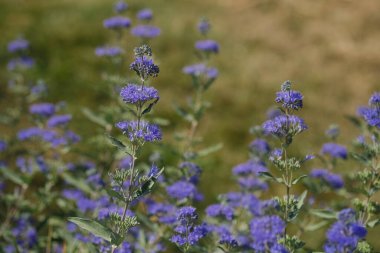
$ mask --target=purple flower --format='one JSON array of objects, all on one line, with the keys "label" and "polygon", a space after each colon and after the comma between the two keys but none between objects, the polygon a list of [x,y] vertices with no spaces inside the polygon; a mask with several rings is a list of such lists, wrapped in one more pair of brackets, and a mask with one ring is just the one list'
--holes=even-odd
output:
[{"label": "purple flower", "polygon": [[252,245],[251,245],[254,250],[258,252],[266,252],[266,250],[276,246],[278,243],[278,239],[282,237],[284,232],[285,226],[285,222],[279,217],[274,215],[272,216],[265,216],[258,218],[254,218],[250,223],[250,229],[251,235],[253,239]]},{"label": "purple flower", "polygon": [[120,122],[116,124],[116,128],[117,127],[123,131],[123,134],[127,135],[130,141],[142,141],[149,142],[160,141],[162,138],[162,134],[160,129],[158,125],[154,124],[151,124],[145,121],[123,121],[125,122]]},{"label": "purple flower", "polygon": [[233,174],[239,176],[246,176],[250,174],[257,175],[260,173],[258,172],[265,172],[269,170],[263,165],[257,162],[251,161],[250,159],[250,161],[238,165],[233,168]]},{"label": "purple flower", "polygon": [[151,25],[138,25],[134,27],[133,27],[131,31],[131,34],[136,37],[139,37],[143,39],[151,39],[156,37],[160,35],[160,31],[161,32],[159,28]]},{"label": "purple flower", "polygon": [[56,115],[51,117],[47,122],[47,126],[50,128],[61,126],[65,126],[71,121],[72,117],[71,115],[67,114],[65,115]]},{"label": "purple flower", "polygon": [[183,70],[184,73],[189,75],[198,77],[203,76],[204,76],[210,79],[214,79],[217,78],[218,74],[218,70],[216,68],[208,67],[205,64],[201,63],[199,64],[189,65],[184,67]]},{"label": "purple flower", "polygon": [[103,47],[97,47],[95,51],[95,54],[98,56],[103,57],[101,56],[114,57],[120,55],[124,52],[123,51],[121,48],[117,47],[112,47],[107,46]]},{"label": "purple flower", "polygon": [[219,46],[217,42],[213,40],[200,40],[195,43],[195,48],[201,51],[209,53],[218,53],[219,51]]},{"label": "purple flower", "polygon": [[45,83],[41,82],[38,83],[38,84],[32,87],[30,91],[31,91],[31,93],[35,95],[39,95],[45,92],[46,92],[47,88]]},{"label": "purple flower", "polygon": [[111,29],[115,29],[128,28],[131,26],[131,22],[129,18],[124,17],[120,16],[117,16],[109,18],[105,20],[104,20],[103,24],[105,28]]},{"label": "purple flower", "polygon": [[334,158],[336,158],[347,159],[348,155],[348,154],[347,150],[345,146],[334,143],[325,143],[322,148],[321,151],[322,154],[327,154]]},{"label": "purple flower", "polygon": [[372,95],[369,100],[369,105],[372,106],[376,107],[380,107],[380,92],[376,92],[373,94]]},{"label": "purple flower", "polygon": [[313,169],[310,173],[310,177],[314,178],[318,178],[324,181],[328,185],[334,189],[339,189],[343,187],[344,186],[344,182],[341,176],[337,174],[335,174],[327,170],[323,169]]},{"label": "purple flower", "polygon": [[267,141],[263,139],[258,138],[251,142],[251,143],[249,146],[252,152],[256,154],[262,156],[260,155],[265,155],[269,153],[271,149]]},{"label": "purple flower", "polygon": [[368,125],[380,128],[380,107],[370,108],[372,107],[360,107],[358,110],[358,114],[366,121]]},{"label": "purple flower", "polygon": [[23,39],[17,39],[8,43],[8,52],[13,53],[15,53],[21,51],[27,50],[29,47],[29,42],[27,40]]},{"label": "purple flower", "polygon": [[307,129],[307,125],[305,124],[304,120],[294,115],[281,115],[271,120],[266,121],[262,126],[266,134],[271,134],[281,138],[288,136],[293,136],[298,134],[306,130]]},{"label": "purple flower", "polygon": [[148,9],[144,9],[140,10],[137,14],[138,15],[136,15],[139,20],[151,20],[153,18],[153,14],[152,10]]},{"label": "purple flower", "polygon": [[191,183],[195,185],[198,184],[199,180],[199,177],[202,171],[200,167],[196,164],[191,162],[184,162],[179,165],[179,167],[182,171],[183,170],[186,176],[185,179]]},{"label": "purple flower", "polygon": [[1,140],[0,141],[0,152],[4,152],[7,148],[7,143],[5,141]]},{"label": "purple flower", "polygon": [[179,181],[167,187],[166,190],[169,196],[178,200],[182,200],[186,198],[196,199],[199,195],[199,194],[195,186],[191,183],[184,181]]},{"label": "purple flower", "polygon": [[114,4],[114,9],[116,13],[121,13],[125,11],[128,7],[128,4],[121,0],[119,1],[118,2]]},{"label": "purple flower", "polygon": [[227,219],[227,220],[231,220],[233,219],[234,211],[230,206],[228,206],[220,204],[215,204],[208,206],[206,210],[206,214],[211,217],[223,217]]},{"label": "purple flower", "polygon": [[300,92],[291,90],[287,91],[283,91],[277,92],[277,95],[275,101],[277,103],[281,103],[283,108],[295,110],[298,110],[302,108],[303,106],[303,96]]},{"label": "purple flower", "polygon": [[131,165],[132,161],[132,157],[129,155],[119,161],[118,168],[125,169],[129,169]]},{"label": "purple flower", "polygon": [[211,27],[209,22],[208,20],[203,18],[203,20],[202,18],[198,24],[198,28],[199,32],[203,35],[205,35],[209,32],[210,28]]},{"label": "purple flower", "polygon": [[355,215],[355,211],[349,208],[341,211],[338,216],[338,221],[332,225],[330,229],[327,232],[327,241],[324,246],[324,249],[326,253],[344,252],[353,253],[357,247],[358,242],[366,236],[367,232],[366,228],[362,225],[356,221]]},{"label": "purple flower", "polygon": [[153,60],[145,56],[141,57],[136,57],[134,63],[133,61],[130,65],[130,69],[135,71],[139,77],[140,75],[140,77],[145,80],[149,77],[157,77],[159,73],[159,68],[158,66],[154,64]]},{"label": "purple flower", "polygon": [[155,88],[141,85],[132,84],[128,84],[128,85],[122,88],[120,94],[124,102],[131,104],[143,104],[148,101],[153,100],[158,100],[159,96],[158,92]]},{"label": "purple flower", "polygon": [[55,112],[55,107],[53,104],[49,103],[40,103],[38,104],[34,104],[29,107],[29,112],[32,114],[34,114],[45,117],[49,117],[53,115]]},{"label": "purple flower", "polygon": [[18,140],[22,141],[30,139],[35,137],[39,137],[41,135],[42,129],[37,127],[33,127],[25,129],[19,131],[17,136]]},{"label": "purple flower", "polygon": [[27,56],[23,56],[21,57],[12,59],[8,62],[7,67],[8,70],[11,71],[18,69],[28,69],[34,66],[35,62],[33,58]]},{"label": "purple flower", "polygon": [[277,108],[272,108],[268,109],[266,113],[267,119],[273,119],[283,114],[281,110]]}]

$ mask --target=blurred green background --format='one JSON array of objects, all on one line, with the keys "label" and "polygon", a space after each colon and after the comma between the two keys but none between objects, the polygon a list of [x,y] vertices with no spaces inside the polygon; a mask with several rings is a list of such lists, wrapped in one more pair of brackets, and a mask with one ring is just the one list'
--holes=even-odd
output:
[{"label": "blurred green background", "polygon": [[[206,97],[212,104],[204,121],[199,134],[204,137],[205,144],[224,142],[224,148],[202,163],[205,169],[202,187],[209,200],[214,200],[216,195],[234,188],[232,184],[231,167],[248,159],[247,146],[252,138],[248,131],[250,127],[265,120],[265,112],[273,103],[275,94],[283,80],[293,80],[296,89],[304,94],[304,110],[300,113],[309,125],[309,130],[297,139],[293,152],[305,154],[318,151],[325,139],[322,134],[331,123],[340,124],[342,134],[339,142],[346,144],[359,133],[344,116],[355,114],[357,106],[366,104],[371,93],[380,89],[380,14],[380,1],[283,0],[157,0],[147,1],[129,0],[130,12],[149,6],[155,13],[154,24],[161,28],[162,34],[150,44],[161,69],[160,77],[152,84],[160,90],[161,99],[155,110],[156,115],[170,119],[173,124],[164,130],[166,142],[180,126],[172,104],[184,104],[191,88],[190,79],[182,73],[182,67],[195,62],[193,43],[200,38],[196,30],[196,25],[200,17],[207,16],[213,25],[210,37],[220,42],[221,50],[212,63],[220,69],[220,76]],[[74,113],[74,127],[85,139],[95,134],[92,125],[80,112],[82,105],[95,109],[100,105],[107,102],[102,91],[101,71],[106,62],[94,55],[94,48],[108,42],[113,33],[103,28],[102,20],[113,15],[112,5],[114,1],[96,0],[0,0],[1,60],[0,80],[2,85],[6,85],[7,42],[21,35],[31,41],[32,55],[37,61],[36,75],[47,81],[51,101],[67,101],[70,111]],[[126,47],[130,49],[137,42],[125,40]],[[342,170],[352,170],[351,166]]]}]

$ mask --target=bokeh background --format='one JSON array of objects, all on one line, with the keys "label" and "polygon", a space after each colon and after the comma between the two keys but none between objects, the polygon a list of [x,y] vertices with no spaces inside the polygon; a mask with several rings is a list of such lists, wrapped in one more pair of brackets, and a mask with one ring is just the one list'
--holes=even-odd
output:
[{"label": "bokeh background", "polygon": [[[209,201],[214,201],[218,193],[225,192],[235,187],[232,183],[231,167],[248,159],[247,146],[252,138],[248,128],[265,120],[265,112],[273,103],[275,94],[283,80],[293,80],[295,89],[302,91],[304,98],[304,109],[301,114],[309,125],[309,130],[297,139],[293,152],[303,154],[317,152],[325,140],[323,133],[331,123],[340,124],[342,133],[339,142],[346,144],[359,133],[345,117],[355,114],[357,106],[366,104],[371,93],[380,89],[380,14],[380,1],[310,0],[299,1],[293,0],[159,0],[147,1],[129,0],[131,11],[147,7],[154,11],[154,24],[161,28],[162,34],[150,44],[162,71],[153,85],[160,90],[161,100],[155,110],[156,115],[169,119],[172,124],[164,129],[166,141],[170,141],[172,135],[180,125],[172,104],[184,104],[191,86],[189,78],[182,74],[182,67],[195,62],[193,43],[201,37],[197,34],[196,25],[200,17],[208,17],[212,25],[210,37],[218,41],[221,47],[220,54],[215,57],[212,63],[220,69],[220,76],[208,94],[207,99],[213,103],[199,132],[206,144],[223,142],[223,149],[213,154],[202,162],[205,170],[202,187]],[[96,108],[103,103],[107,103],[107,98],[102,91],[101,72],[105,65],[104,61],[95,56],[94,51],[97,46],[107,42],[113,34],[103,28],[102,20],[113,15],[112,7],[113,1],[100,0],[0,0],[0,58],[1,62],[0,75],[1,85],[6,85],[7,42],[21,36],[31,41],[31,54],[37,61],[35,75],[44,79],[48,85],[51,102],[65,100],[74,116],[73,128],[85,139],[95,134],[91,123],[80,112],[80,107]],[[125,40],[125,47],[131,49],[136,42]],[[346,166],[341,171],[355,169],[355,165]]]}]

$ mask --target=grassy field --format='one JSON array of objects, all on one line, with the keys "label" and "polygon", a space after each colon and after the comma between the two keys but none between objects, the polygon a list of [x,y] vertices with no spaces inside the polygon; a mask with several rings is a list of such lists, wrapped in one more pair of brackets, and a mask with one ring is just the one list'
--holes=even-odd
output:
[{"label": "grassy field", "polygon": [[[330,123],[340,124],[342,132],[340,142],[347,144],[358,133],[346,119],[345,115],[355,114],[357,106],[367,103],[369,95],[376,90],[380,90],[380,17],[378,13],[380,1],[349,1],[241,0],[166,0],[144,1],[130,0],[132,10],[147,6],[153,9],[155,16],[154,22],[162,29],[162,35],[151,44],[161,68],[161,74],[154,85],[161,91],[161,101],[156,108],[156,114],[171,120],[173,124],[165,130],[165,136],[169,137],[180,125],[173,109],[173,103],[184,103],[190,87],[190,80],[180,72],[184,65],[195,62],[193,43],[198,37],[195,27],[199,17],[206,16],[211,20],[213,26],[211,37],[219,41],[222,50],[213,63],[220,69],[220,76],[207,97],[213,104],[199,134],[204,136],[205,143],[224,143],[224,148],[203,162],[205,169],[203,180],[208,186],[202,186],[211,200],[215,195],[233,188],[230,172],[231,167],[248,159],[246,148],[251,139],[248,129],[255,124],[260,124],[265,118],[265,110],[273,104],[275,93],[282,82],[289,79],[294,81],[295,88],[304,94],[304,109],[301,114],[309,125],[309,131],[298,138],[294,152],[317,152],[324,141],[323,133]],[[105,63],[94,55],[95,47],[106,42],[111,34],[102,27],[102,20],[112,15],[112,1],[100,0],[0,0],[1,58],[3,63],[6,58],[6,43],[21,34],[30,40],[38,64],[37,75],[46,80],[49,86],[52,101],[66,100],[75,117],[75,126],[84,138],[91,136],[91,124],[80,114],[80,107],[85,106],[95,108],[99,104],[108,102],[102,97],[100,72]],[[0,80],[4,86],[6,78],[5,64],[2,65]],[[132,49],[133,43],[125,42],[127,47]],[[344,167],[344,170],[356,169]]]}]

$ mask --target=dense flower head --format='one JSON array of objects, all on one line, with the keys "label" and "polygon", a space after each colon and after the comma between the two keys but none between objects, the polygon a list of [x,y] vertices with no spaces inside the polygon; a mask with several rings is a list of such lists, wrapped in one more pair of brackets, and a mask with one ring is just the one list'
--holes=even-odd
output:
[{"label": "dense flower head", "polygon": [[139,37],[143,39],[151,39],[156,37],[160,35],[161,32],[159,28],[152,25],[138,25],[134,27],[133,27],[131,31],[131,34],[136,37]]},{"label": "dense flower head", "polygon": [[237,247],[238,245],[238,243],[234,236],[232,234],[229,228],[226,226],[220,225],[222,226],[212,226],[210,229],[218,235],[219,239],[219,243],[222,244],[226,245],[229,247]]},{"label": "dense flower head", "polygon": [[113,57],[121,55],[123,52],[123,50],[121,48],[117,47],[103,46],[105,47],[97,47],[95,50],[95,54],[98,56],[103,57],[101,56]]},{"label": "dense flower head", "polygon": [[209,53],[218,53],[219,51],[219,45],[216,41],[207,39],[208,40],[201,40],[196,42],[195,44],[195,48],[198,50]]},{"label": "dense flower head", "polygon": [[192,183],[184,181],[179,181],[167,187],[166,190],[169,196],[173,198],[178,200],[182,200],[188,198],[197,200],[201,200],[202,196],[198,193],[197,188]]},{"label": "dense flower head", "polygon": [[39,115],[39,116],[48,117],[52,116],[55,112],[55,105],[50,103],[40,103],[36,104],[32,104],[29,108],[29,112],[32,114]]},{"label": "dense flower head", "polygon": [[325,135],[330,138],[333,139],[337,138],[340,132],[339,126],[338,126],[334,124],[335,125],[331,125],[325,132]]},{"label": "dense flower head", "polygon": [[127,11],[128,5],[128,4],[121,0],[117,2],[114,5],[114,11],[117,13],[121,13],[125,11],[126,9]]},{"label": "dense flower head", "polygon": [[10,231],[12,235],[16,238],[16,242],[18,247],[18,249],[22,249],[22,252],[27,252],[33,248],[38,242],[38,236],[37,231],[33,225],[30,219],[31,218],[23,217],[18,218],[20,219],[15,220],[15,225],[11,231]]},{"label": "dense flower head", "polygon": [[195,208],[190,206],[187,206],[180,208],[177,213],[177,219],[180,223],[185,224],[191,222],[193,222],[198,219],[198,215]]},{"label": "dense flower head", "polygon": [[238,165],[233,168],[233,174],[239,176],[246,176],[251,174],[253,175],[257,175],[261,172],[265,172],[269,170],[262,164],[261,163],[249,160],[249,161]]},{"label": "dense flower head", "polygon": [[260,190],[264,190],[263,191],[268,189],[268,184],[260,179],[251,175],[250,176],[242,177],[238,178],[238,182],[241,188],[252,191]]},{"label": "dense flower head", "polygon": [[159,99],[159,95],[157,90],[155,88],[142,85],[130,84],[128,84],[128,85],[122,88],[120,92],[120,95],[124,102],[131,104],[143,104],[148,101],[152,100],[156,100]]},{"label": "dense flower head", "polygon": [[331,187],[334,189],[339,189],[343,187],[344,186],[344,182],[342,177],[340,175],[336,174],[324,169],[313,169],[310,173],[310,177],[315,178],[321,179]]},{"label": "dense flower head", "polygon": [[380,128],[380,107],[378,106],[376,107],[360,107],[358,110],[358,114],[366,121],[368,125]]},{"label": "dense flower head", "polygon": [[28,41],[24,39],[17,39],[8,43],[8,52],[13,53],[23,51],[28,49],[29,47],[29,41]]},{"label": "dense flower head", "polygon": [[7,148],[8,145],[6,144],[8,143],[3,140],[0,140],[0,152],[4,152]]},{"label": "dense flower head", "polygon": [[302,132],[306,130],[307,129],[307,125],[305,124],[304,120],[294,115],[281,115],[274,118],[275,119],[268,120],[262,125],[263,129],[266,134],[271,134],[281,138],[288,136],[288,135],[293,136]]},{"label": "dense flower head", "polygon": [[341,211],[338,215],[338,221],[334,223],[326,233],[327,241],[324,246],[324,249],[326,253],[344,252],[353,253],[356,249],[359,241],[365,237],[367,233],[366,229],[363,225],[356,221],[355,215],[355,211],[349,208]]},{"label": "dense flower head", "polygon": [[158,125],[149,123],[145,121],[124,121],[116,124],[116,128],[117,127],[123,131],[123,134],[127,135],[130,141],[136,141],[138,140],[148,142],[160,141],[162,138],[162,134],[160,129]]},{"label": "dense flower head", "polygon": [[228,220],[232,220],[234,215],[234,211],[233,208],[227,205],[219,204],[213,204],[209,206],[208,206],[206,210],[206,214],[211,217],[223,217]]},{"label": "dense flower head", "polygon": [[179,165],[179,169],[183,170],[185,175],[185,179],[191,183],[195,185],[198,184],[200,175],[202,171],[200,167],[196,164],[191,162],[183,162]]},{"label": "dense flower head", "polygon": [[153,13],[151,9],[144,9],[140,10],[137,14],[138,15],[136,15],[139,20],[151,20],[153,17]]},{"label": "dense flower head", "polygon": [[265,216],[253,219],[250,223],[250,230],[252,238],[253,238],[252,247],[256,252],[267,252],[267,249],[270,249],[278,244],[278,240],[283,234],[285,227],[285,222],[279,217],[274,215],[272,216]]},{"label": "dense flower head", "polygon": [[257,215],[261,215],[261,206],[260,201],[255,195],[250,193],[234,192],[230,192],[221,196],[224,200],[226,204],[227,205],[235,209],[243,208],[251,212],[252,214]]},{"label": "dense flower head", "polygon": [[268,120],[276,118],[278,116],[282,115],[283,113],[280,109],[276,108],[271,108],[267,110],[266,115],[267,119],[270,119]]},{"label": "dense flower head", "polygon": [[199,32],[203,35],[206,35],[209,31],[211,27],[211,26],[208,20],[204,18],[202,18],[198,24],[198,28]]},{"label": "dense flower head", "polygon": [[267,141],[263,139],[258,138],[251,142],[249,146],[251,151],[256,154],[261,155],[265,155],[269,153],[271,149],[268,142]]},{"label": "dense flower head", "polygon": [[281,103],[283,108],[295,110],[298,110],[302,108],[303,106],[303,96],[300,92],[292,90],[288,90],[290,91],[283,91],[277,92],[276,100],[275,98],[276,103]]},{"label": "dense flower head", "polygon": [[159,73],[159,68],[158,66],[154,64],[153,59],[143,56],[141,57],[136,57],[134,63],[133,61],[130,65],[130,69],[135,71],[139,77],[140,77],[145,80],[149,77],[157,77]]},{"label": "dense flower head", "polygon": [[12,71],[18,69],[28,69],[34,66],[35,64],[35,63],[34,59],[28,56],[22,56],[20,57],[11,59],[8,63],[7,65],[7,69],[10,71]]},{"label": "dense flower head", "polygon": [[129,169],[131,165],[132,161],[132,157],[129,155],[119,161],[118,166],[118,168],[125,169]]},{"label": "dense flower head", "polygon": [[55,115],[50,118],[49,119],[47,122],[47,126],[51,128],[61,126],[65,126],[71,121],[72,117],[70,114],[67,114],[63,115]]},{"label": "dense flower head", "polygon": [[336,158],[347,159],[348,155],[348,154],[347,150],[345,146],[334,143],[325,143],[322,147],[321,152],[322,154],[326,154],[331,156],[332,158]]},{"label": "dense flower head", "polygon": [[109,18],[105,20],[104,20],[103,24],[105,28],[111,29],[115,29],[128,28],[131,26],[131,22],[129,18],[124,17],[120,16],[116,16]]},{"label": "dense flower head", "polygon": [[186,74],[197,77],[204,76],[210,79],[214,79],[217,78],[218,74],[218,70],[215,68],[211,67],[207,67],[205,64],[201,63],[199,64],[195,64],[186,66],[183,68],[183,72]]},{"label": "dense flower head", "polygon": [[380,92],[376,92],[373,94],[372,95],[369,100],[369,105],[372,106],[376,107],[380,107]]}]

